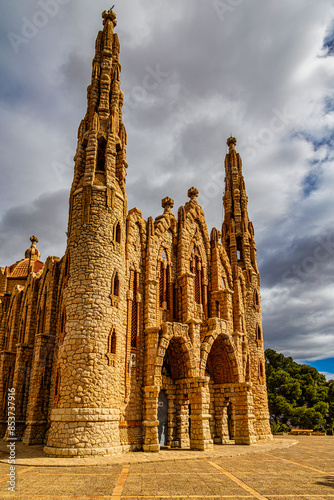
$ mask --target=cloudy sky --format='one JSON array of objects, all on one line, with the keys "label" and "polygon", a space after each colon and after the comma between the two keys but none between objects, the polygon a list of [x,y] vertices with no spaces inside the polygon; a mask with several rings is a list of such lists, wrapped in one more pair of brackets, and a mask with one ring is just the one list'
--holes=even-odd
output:
[{"label": "cloudy sky", "polygon": [[[200,190],[199,201],[205,210],[209,229],[222,224],[223,166],[227,139],[231,134],[237,137],[249,199],[249,214],[254,224],[262,282],[262,306],[266,345],[299,361],[307,361],[334,377],[334,263],[334,163],[333,156],[334,88],[334,1],[276,0],[121,0],[115,5],[121,46],[122,88],[125,93],[124,119],[128,134],[128,185],[129,208],[136,206],[142,210],[145,218],[162,214],[161,199],[168,195],[175,199],[175,210],[187,201],[187,189],[193,185]],[[9,265],[22,258],[32,234],[37,234],[43,261],[49,255],[64,254],[69,188],[71,183],[77,128],[86,108],[86,88],[89,83],[96,34],[101,27],[101,12],[113,5],[100,0],[2,0],[0,22],[1,35],[0,136],[1,151],[0,218],[0,266]]]}]

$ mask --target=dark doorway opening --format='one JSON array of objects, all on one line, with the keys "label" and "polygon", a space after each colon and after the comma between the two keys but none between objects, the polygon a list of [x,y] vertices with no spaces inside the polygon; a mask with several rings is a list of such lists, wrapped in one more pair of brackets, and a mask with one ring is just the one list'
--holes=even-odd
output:
[{"label": "dark doorway opening", "polygon": [[168,420],[168,400],[164,390],[161,390],[159,394],[158,401],[158,419],[159,423],[158,428],[158,432],[159,442],[160,446],[167,446],[167,442]]}]

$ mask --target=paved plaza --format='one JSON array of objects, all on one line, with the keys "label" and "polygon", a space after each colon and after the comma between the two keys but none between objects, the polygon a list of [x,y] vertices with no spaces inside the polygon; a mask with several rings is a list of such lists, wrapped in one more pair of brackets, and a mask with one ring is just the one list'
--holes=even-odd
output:
[{"label": "paved plaza", "polygon": [[116,457],[109,457],[85,459],[66,459],[44,458],[41,446],[24,447],[21,443],[16,443],[15,493],[8,491],[8,475],[9,471],[7,443],[2,443],[0,449],[0,499],[12,498],[25,500],[40,499],[50,500],[83,499],[163,499],[167,498],[184,499],[230,499],[311,500],[334,499],[334,437],[326,436],[294,436],[276,437],[272,443],[263,443],[252,446],[216,446],[213,452],[199,452],[187,450],[164,450],[156,454],[138,452]]}]

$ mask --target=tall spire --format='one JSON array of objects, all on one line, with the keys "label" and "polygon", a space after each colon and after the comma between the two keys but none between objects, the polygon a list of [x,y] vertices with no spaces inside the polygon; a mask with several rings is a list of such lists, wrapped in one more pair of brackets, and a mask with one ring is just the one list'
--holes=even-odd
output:
[{"label": "tall spire", "polygon": [[236,151],[236,138],[230,136],[227,141],[229,151],[226,155],[225,162],[225,193],[223,198],[224,208],[224,219],[222,229],[222,235],[223,243],[230,257],[232,265],[237,263],[242,264],[247,268],[251,266],[257,271],[255,251],[254,231],[252,223],[249,220],[247,207],[248,203],[244,179],[242,172],[242,163],[240,155]]},{"label": "tall spire", "polygon": [[115,189],[115,183],[119,183],[125,197],[126,159],[126,144],[127,140],[126,133],[122,118],[123,93],[120,89],[120,75],[121,67],[119,61],[120,46],[118,36],[114,31],[116,24],[116,13],[111,9],[103,12],[103,30],[98,33],[95,46],[95,54],[92,64],[92,74],[91,83],[87,89],[87,112],[79,127],[77,151],[75,157],[75,171],[72,189],[72,193],[80,187],[92,185],[103,185],[111,189]]}]

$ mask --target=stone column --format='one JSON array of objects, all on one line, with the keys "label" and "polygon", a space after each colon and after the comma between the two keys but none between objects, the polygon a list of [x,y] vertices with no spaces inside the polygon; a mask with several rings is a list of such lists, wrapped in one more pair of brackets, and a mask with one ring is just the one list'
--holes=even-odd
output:
[{"label": "stone column", "polygon": [[252,385],[249,381],[244,383],[234,384],[234,395],[231,402],[234,403],[234,415],[233,415],[235,426],[234,425],[235,435],[235,444],[244,444],[248,445],[255,444],[257,440],[256,434],[254,428],[254,422],[255,418],[253,412],[253,404]]},{"label": "stone column", "polygon": [[160,386],[147,386],[143,388],[144,398],[144,416],[145,420],[143,422],[143,442],[144,440],[143,449],[144,451],[157,452],[160,450],[158,435],[158,428],[159,422],[157,418],[157,407],[158,397],[160,390]]},{"label": "stone column", "polygon": [[213,449],[213,441],[211,437],[209,421],[211,416],[209,413],[209,409],[210,399],[208,381],[209,383],[209,377],[198,377],[190,383],[191,391],[190,399],[191,403],[191,413],[190,417],[191,421],[191,428],[190,445],[191,449],[206,450]]}]

